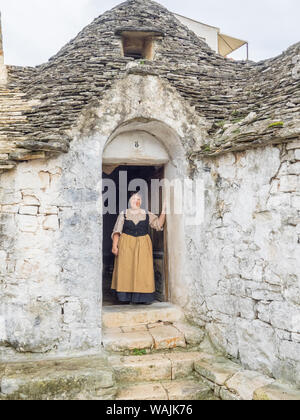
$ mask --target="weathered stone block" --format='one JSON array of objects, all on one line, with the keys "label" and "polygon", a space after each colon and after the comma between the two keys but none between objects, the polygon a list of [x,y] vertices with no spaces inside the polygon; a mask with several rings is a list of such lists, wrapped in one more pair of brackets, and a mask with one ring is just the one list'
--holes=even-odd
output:
[{"label": "weathered stone block", "polygon": [[300,162],[296,162],[296,163],[290,165],[288,169],[288,173],[292,175],[300,175]]},{"label": "weathered stone block", "polygon": [[[3,315],[0,315],[0,345],[2,345],[6,342],[7,338],[6,327],[6,321]],[[0,366],[0,381],[1,379],[1,364]],[[0,389],[1,391],[1,387]]]},{"label": "weathered stone block", "polygon": [[269,311],[270,302],[265,302],[261,301],[263,302],[258,302],[255,309],[258,313],[258,318],[262,321],[268,323],[270,323],[270,309]]},{"label": "weathered stone block", "polygon": [[266,386],[255,390],[253,398],[255,400],[269,400],[273,401],[286,400],[300,400],[300,390],[290,385],[278,382],[274,383]]},{"label": "weathered stone block", "polygon": [[298,306],[291,304],[287,302],[272,302],[269,307],[270,311],[270,319],[271,323],[274,327],[289,331],[291,332],[300,333],[300,309]]},{"label": "weathered stone block", "polygon": [[209,387],[200,381],[190,380],[183,380],[179,381],[173,381],[166,383],[167,382],[161,383],[166,390],[168,394],[169,400],[173,401],[180,400],[184,401],[185,400],[207,400],[212,399],[213,395]]},{"label": "weathered stone block", "polygon": [[148,324],[155,323],[159,321],[172,322],[176,322],[183,318],[183,312],[179,307],[166,303],[156,303],[146,308],[142,307],[129,306],[127,307],[121,306],[103,307],[103,326],[107,328],[120,327],[125,326],[127,327],[139,324]]},{"label": "weathered stone block", "polygon": [[21,205],[19,209],[19,214],[24,215],[37,215],[38,211],[38,207],[36,206],[29,206]]},{"label": "weathered stone block", "polygon": [[147,331],[147,326],[145,325],[135,325],[137,326],[125,327],[121,327],[122,332],[126,333],[142,331]]},{"label": "weathered stone block", "polygon": [[208,359],[197,360],[195,363],[195,369],[198,374],[216,384],[221,386],[225,385],[226,381],[238,372],[242,370],[242,367],[232,362],[227,359],[220,357],[211,359],[207,360]]},{"label": "weathered stone block", "polygon": [[221,400],[228,401],[238,401],[243,400],[239,396],[232,392],[228,391],[228,389],[224,387],[221,387],[219,391],[219,395],[221,399]]},{"label": "weathered stone block", "polygon": [[292,199],[292,206],[298,210],[300,210],[300,196],[293,196]]},{"label": "weathered stone block", "polygon": [[295,158],[296,160],[300,160],[300,149],[296,149],[298,150],[295,150]]},{"label": "weathered stone block", "polygon": [[278,292],[270,290],[262,289],[256,288],[258,289],[254,289],[251,291],[251,295],[252,299],[256,300],[267,301],[281,301],[283,300],[282,295],[278,289]]},{"label": "weathered stone block", "polygon": [[178,331],[177,329],[172,326],[162,326],[164,327],[159,327],[151,329],[149,331],[154,341],[154,349],[169,349],[179,347],[186,347],[186,342],[183,334]]},{"label": "weathered stone block", "polygon": [[192,374],[194,370],[194,365],[197,360],[201,360],[204,356],[199,352],[180,352],[176,353],[170,353],[165,356],[171,361],[172,369],[172,380],[180,379],[188,376]]},{"label": "weathered stone block", "polygon": [[81,304],[79,300],[71,299],[63,303],[63,317],[64,323],[69,324],[75,322],[80,322],[82,318],[82,308]]},{"label": "weathered stone block", "polygon": [[53,400],[60,399],[64,400],[93,399],[112,399],[116,393],[113,372],[108,366],[104,358],[100,356],[92,356],[83,358],[65,359],[39,362],[7,364],[1,383],[1,391],[3,399],[20,400]]},{"label": "weathered stone block", "polygon": [[16,188],[21,190],[25,190],[29,188],[32,190],[36,190],[45,189],[49,186],[49,176],[46,172],[42,172],[41,174],[36,173],[34,170],[27,170],[21,171],[21,169],[18,178],[17,176],[16,184]]},{"label": "weathered stone block", "polygon": [[257,372],[251,371],[243,371],[237,373],[231,378],[226,382],[226,386],[229,390],[235,394],[243,400],[252,400],[253,398],[254,391],[259,388],[263,387],[270,384],[274,382],[274,380],[268,377],[262,375]]},{"label": "weathered stone block", "polygon": [[253,320],[256,316],[255,309],[255,302],[253,299],[247,298],[240,298],[239,301],[239,309],[242,318]]},{"label": "weathered stone block", "polygon": [[133,400],[131,401],[138,400],[168,400],[168,396],[166,391],[164,387],[159,383],[150,384],[137,384],[128,386],[128,385],[120,388],[117,395],[116,400]]},{"label": "weathered stone block", "polygon": [[43,229],[52,231],[56,231],[59,230],[59,224],[58,217],[55,215],[45,216],[43,223]]},{"label": "weathered stone block", "polygon": [[287,358],[287,359],[292,360],[298,362],[300,362],[300,343],[282,340],[279,344],[279,357],[283,360]]},{"label": "weathered stone block", "polygon": [[20,290],[21,285],[19,283],[18,288],[21,297],[18,302],[11,302],[6,308],[6,325],[7,341],[9,345],[17,351],[21,353],[31,352],[32,353],[44,353],[55,348],[59,340],[63,335],[62,330],[61,309],[57,302],[51,299],[49,302],[31,296],[30,301],[25,294],[26,300],[23,298],[26,289]]},{"label": "weathered stone block", "polygon": [[292,333],[291,336],[293,342],[300,343],[300,334],[296,333]]},{"label": "weathered stone block", "polygon": [[45,205],[41,205],[39,209],[39,214],[48,215],[58,215],[59,211],[58,207],[54,206]]},{"label": "weathered stone block", "polygon": [[111,357],[110,362],[113,367],[118,382],[122,382],[125,384],[129,382],[139,382],[141,379],[146,382],[150,381],[171,380],[171,362],[167,356],[161,354],[159,355],[131,356],[125,357]]},{"label": "weathered stone block", "polygon": [[300,141],[295,141],[287,143],[286,147],[288,151],[289,150],[300,149]]},{"label": "weathered stone block", "polygon": [[34,233],[37,231],[38,227],[38,221],[37,217],[28,215],[18,215],[17,218],[18,224],[20,231],[25,232],[29,232]]},{"label": "weathered stone block", "polygon": [[290,176],[285,176],[281,177],[280,182],[280,191],[283,192],[294,192],[299,190],[299,181],[297,176],[295,175],[288,175]]},{"label": "weathered stone block", "polygon": [[115,334],[117,333],[112,333],[108,330],[105,330],[103,337],[103,344],[105,349],[111,351],[115,351],[115,352],[138,349],[151,349],[153,346],[153,339],[151,335],[150,335],[148,331],[144,331],[127,333],[123,333]]},{"label": "weathered stone block", "polygon": [[195,346],[200,344],[203,340],[205,335],[204,331],[198,327],[192,325],[187,322],[186,322],[181,321],[173,323],[174,327],[178,329],[184,336],[187,343],[188,344]]},{"label": "weathered stone block", "polygon": [[147,327],[149,329],[155,328],[158,327],[164,326],[164,322],[162,321],[158,321],[160,322],[152,323],[148,324]]},{"label": "weathered stone block", "polygon": [[0,253],[0,274],[2,274],[6,273],[7,265],[7,253],[5,251],[1,250]]},{"label": "weathered stone block", "polygon": [[266,375],[272,374],[273,369],[276,359],[277,346],[276,345],[276,337],[273,328],[259,320],[250,321],[246,320],[238,319],[236,324],[238,339],[241,363],[247,368],[253,370],[257,370]]},{"label": "weathered stone block", "polygon": [[19,211],[19,205],[3,205],[1,209],[2,212],[5,213],[17,214]]},{"label": "weathered stone block", "polygon": [[273,209],[278,209],[282,207],[283,206],[289,207],[291,204],[291,194],[287,193],[279,193],[281,194],[271,196],[268,202],[268,208]]},{"label": "weathered stone block", "polygon": [[40,200],[34,195],[28,194],[25,192],[21,195],[23,195],[22,204],[28,206],[39,206],[40,204]]},{"label": "weathered stone block", "polygon": [[239,312],[238,305],[238,301],[234,296],[226,294],[222,295],[216,295],[207,297],[206,301],[209,310],[214,310],[221,313],[231,316],[236,316]]},{"label": "weathered stone block", "polygon": [[238,357],[239,345],[237,337],[237,333],[235,324],[232,318],[224,319],[222,323],[216,322],[212,322],[208,324],[206,328],[210,338],[214,346],[223,353],[229,354],[233,357]]}]

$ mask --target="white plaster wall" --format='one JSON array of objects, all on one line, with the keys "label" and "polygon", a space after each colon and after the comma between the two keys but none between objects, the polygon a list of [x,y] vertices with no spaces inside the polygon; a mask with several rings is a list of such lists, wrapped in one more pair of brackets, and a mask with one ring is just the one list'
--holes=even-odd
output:
[{"label": "white plaster wall", "polygon": [[189,313],[200,325],[205,325],[211,339],[216,346],[230,356],[241,360],[245,367],[256,370],[300,384],[300,196],[300,142],[295,142],[286,146],[261,148],[241,153],[232,154],[199,163],[199,177],[204,178],[206,187],[205,209],[205,221],[201,228],[190,234],[189,247],[191,278]]}]

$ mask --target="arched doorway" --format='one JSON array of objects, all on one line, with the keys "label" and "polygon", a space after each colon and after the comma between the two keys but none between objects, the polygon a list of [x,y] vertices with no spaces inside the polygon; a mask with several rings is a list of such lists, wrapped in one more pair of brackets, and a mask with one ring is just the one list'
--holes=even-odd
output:
[{"label": "arched doorway", "polygon": [[[143,207],[151,210],[156,207],[155,214],[160,214],[162,205],[162,189],[160,189],[160,196],[159,203],[153,203],[154,198],[151,194],[151,181],[155,179],[159,181],[166,179],[170,182],[184,174],[179,162],[183,163],[182,150],[177,150],[179,142],[176,141],[174,131],[161,122],[155,121],[148,122],[133,121],[119,127],[109,139],[104,149],[102,159],[103,163],[102,170],[103,181],[112,180],[116,187],[116,214],[103,214],[103,268],[102,272],[103,290],[103,305],[117,304],[110,288],[114,261],[114,257],[111,251],[111,234],[119,212],[124,209],[129,202],[122,206],[119,201],[120,188],[128,189],[131,181],[138,179],[143,180],[148,186],[148,200]],[[161,301],[176,301],[177,290],[182,289],[180,285],[182,269],[181,252],[184,246],[182,217],[168,213],[164,231],[159,233],[151,229],[156,286],[156,300]],[[121,172],[127,181],[121,186],[119,182]]]},{"label": "arched doorway", "polygon": [[[104,166],[102,176],[105,181],[109,180],[114,182],[116,186],[117,209],[118,213],[123,208],[120,204],[119,196],[121,188],[124,188],[124,181],[125,179],[127,192],[132,181],[139,179],[144,181],[149,187],[147,192],[148,196],[148,204],[144,198],[145,196],[143,193],[143,208],[151,209],[155,198],[151,193],[151,180],[156,179],[161,181],[164,177],[164,166],[152,165],[154,166],[146,165],[141,166],[127,165],[120,165],[111,172],[111,167]],[[166,239],[166,228],[162,233],[151,229],[149,233],[153,244],[153,255],[155,276],[156,292],[156,301],[168,301],[168,281]],[[103,305],[119,304],[115,299],[114,294],[110,289],[115,257],[111,251],[111,233],[117,218],[119,214],[108,214],[103,214],[103,243],[102,247],[103,253],[103,272],[102,277]],[[160,197],[157,208],[158,212],[161,212],[162,204],[162,191],[160,188]]]}]

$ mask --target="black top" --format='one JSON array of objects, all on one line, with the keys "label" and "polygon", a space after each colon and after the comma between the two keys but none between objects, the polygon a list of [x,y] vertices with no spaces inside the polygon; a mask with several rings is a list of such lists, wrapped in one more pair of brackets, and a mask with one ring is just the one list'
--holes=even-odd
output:
[{"label": "black top", "polygon": [[136,237],[145,236],[150,233],[149,232],[149,216],[148,212],[146,212],[147,216],[146,215],[146,220],[142,220],[136,225],[132,220],[128,220],[126,217],[126,213],[125,211],[124,217],[125,218],[122,232],[128,235]]}]

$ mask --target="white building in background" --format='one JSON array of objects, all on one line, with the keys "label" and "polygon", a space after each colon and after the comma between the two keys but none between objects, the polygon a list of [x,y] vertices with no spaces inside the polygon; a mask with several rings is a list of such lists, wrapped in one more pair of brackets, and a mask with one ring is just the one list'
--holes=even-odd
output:
[{"label": "white building in background", "polygon": [[200,38],[204,39],[211,49],[218,53],[224,57],[235,51],[244,45],[247,45],[247,58],[248,60],[248,42],[243,40],[238,39],[221,33],[220,28],[205,24],[189,18],[176,14],[174,14],[177,19],[191,30],[197,34]]}]

